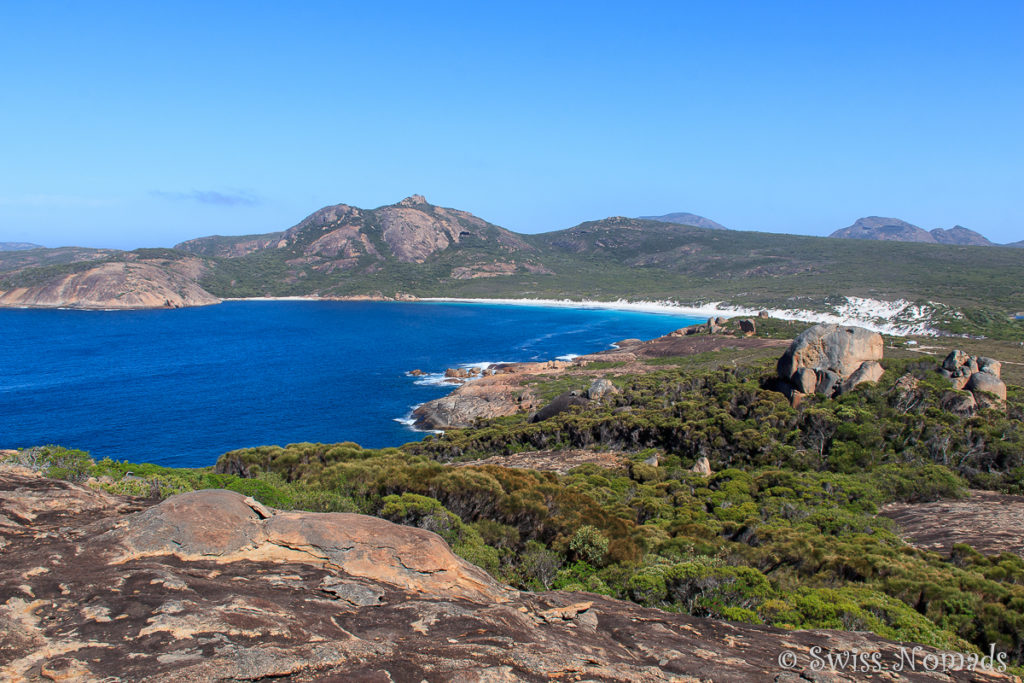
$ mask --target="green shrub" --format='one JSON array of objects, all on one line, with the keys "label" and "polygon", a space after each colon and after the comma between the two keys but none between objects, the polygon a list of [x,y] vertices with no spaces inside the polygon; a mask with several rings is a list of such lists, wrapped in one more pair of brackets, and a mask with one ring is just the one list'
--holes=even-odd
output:
[{"label": "green shrub", "polygon": [[579,559],[592,565],[597,566],[603,563],[609,547],[609,539],[593,526],[584,525],[576,531],[569,544],[569,548],[575,555]]}]

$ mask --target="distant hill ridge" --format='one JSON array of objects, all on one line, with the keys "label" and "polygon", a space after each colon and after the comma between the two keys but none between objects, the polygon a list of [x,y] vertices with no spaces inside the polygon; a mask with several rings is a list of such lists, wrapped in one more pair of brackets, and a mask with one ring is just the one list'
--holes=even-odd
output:
[{"label": "distant hill ridge", "polygon": [[882,301],[917,302],[950,323],[941,329],[960,330],[943,307],[986,309],[982,320],[999,321],[1024,308],[1019,282],[1024,281],[1024,262],[1016,249],[963,250],[934,244],[942,239],[962,239],[965,228],[929,233],[907,223],[881,218],[859,220],[858,229],[889,227],[890,239],[908,234],[929,243],[880,243],[872,239],[836,239],[693,226],[695,213],[679,223],[619,216],[585,222],[571,228],[538,234],[518,234],[464,211],[434,205],[418,194],[394,203],[369,210],[341,203],[319,209],[286,230],[258,234],[203,237],[182,242],[173,249],[114,250],[70,248],[0,252],[0,306],[108,308],[173,307],[215,303],[225,298],[288,297],[403,299],[419,297],[633,300],[671,300],[696,304],[712,300],[750,307],[830,311],[834,301],[853,296]]},{"label": "distant hill ridge", "polygon": [[859,219],[852,225],[834,232],[829,236],[834,238],[893,241],[978,246],[996,246],[992,242],[979,233],[957,225],[947,230],[938,228],[928,231],[900,219],[886,217],[870,216]]},{"label": "distant hill ridge", "polygon": [[730,229],[710,219],[696,214],[685,212],[676,212],[658,216],[644,216],[638,217],[642,220],[649,220],[686,225],[709,229],[722,230]]},{"label": "distant hill ridge", "polygon": [[40,245],[32,243],[22,242],[0,242],[0,252],[7,251],[20,251],[44,248]]}]

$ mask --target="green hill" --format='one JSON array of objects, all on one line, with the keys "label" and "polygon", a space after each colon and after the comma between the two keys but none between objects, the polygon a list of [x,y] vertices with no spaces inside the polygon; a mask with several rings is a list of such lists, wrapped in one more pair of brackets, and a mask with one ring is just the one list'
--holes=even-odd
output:
[{"label": "green hill", "polygon": [[703,228],[652,220],[617,217],[583,223],[572,228],[533,235],[516,234],[464,211],[435,206],[416,194],[397,203],[368,210],[341,204],[321,209],[287,230],[262,234],[202,237],[177,244],[174,250],[123,252],[71,248],[0,253],[0,290],[36,285],[89,267],[83,263],[136,259],[162,269],[170,259],[193,255],[201,260],[189,268],[202,288],[214,297],[399,295],[460,297],[672,300],[682,303],[721,301],[753,307],[826,310],[850,296],[891,301],[898,299],[930,306],[933,323],[953,332],[976,332],[1005,337],[1023,334],[1011,314],[1024,308],[1024,251],[1006,248],[837,239]]}]

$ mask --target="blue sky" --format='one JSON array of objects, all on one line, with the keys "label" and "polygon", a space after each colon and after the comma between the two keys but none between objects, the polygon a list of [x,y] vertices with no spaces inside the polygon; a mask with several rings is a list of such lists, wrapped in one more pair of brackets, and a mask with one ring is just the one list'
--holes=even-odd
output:
[{"label": "blue sky", "polygon": [[1024,238],[1024,2],[876,2],[388,3],[192,3],[0,2],[0,240],[129,248],[166,245],[200,235],[257,233],[285,229],[319,207],[340,202],[372,208],[418,192],[437,204],[465,209],[521,233],[560,229],[603,216],[692,211],[735,228],[824,235],[865,215],[897,216],[928,229],[963,224],[1003,243]]}]

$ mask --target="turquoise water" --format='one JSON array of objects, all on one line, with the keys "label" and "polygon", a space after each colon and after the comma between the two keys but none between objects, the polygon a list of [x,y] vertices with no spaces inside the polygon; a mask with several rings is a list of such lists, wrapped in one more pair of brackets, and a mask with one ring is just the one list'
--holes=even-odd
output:
[{"label": "turquoise water", "polygon": [[[690,318],[645,313],[500,305],[360,302],[244,301],[190,309],[137,311],[0,310],[0,449],[55,443],[90,451],[94,456],[178,466],[209,466],[221,453],[240,447],[308,441],[354,441],[370,448],[397,445],[423,437],[402,421],[415,405],[447,394],[452,386],[439,384],[437,374],[449,367],[474,363],[542,360],[602,350],[627,337],[653,338],[695,321]],[[434,375],[417,379],[406,374],[414,368]]]}]

